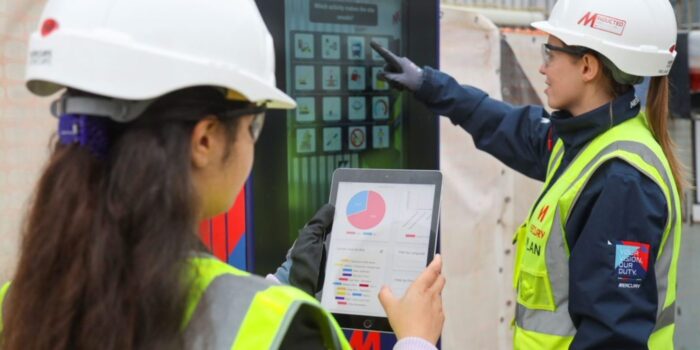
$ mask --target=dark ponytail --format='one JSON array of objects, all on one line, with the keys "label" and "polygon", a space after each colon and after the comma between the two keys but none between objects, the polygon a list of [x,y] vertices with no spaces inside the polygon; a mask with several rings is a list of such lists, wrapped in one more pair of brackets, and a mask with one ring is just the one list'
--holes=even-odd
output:
[{"label": "dark ponytail", "polygon": [[[685,170],[676,153],[676,147],[670,136],[668,129],[668,123],[670,115],[669,106],[669,84],[667,76],[652,77],[647,96],[647,117],[651,128],[656,140],[660,145],[669,163],[679,196],[682,201],[684,192],[689,186],[685,176]],[[624,84],[616,81],[610,68],[611,62],[607,65],[603,64],[606,60],[603,55],[597,54],[603,66],[603,73],[609,83],[609,89],[608,93],[612,96],[617,97],[625,93],[634,87],[629,84]],[[618,68],[614,68],[620,72]]]},{"label": "dark ponytail", "polygon": [[[3,334],[3,349],[183,349],[181,332],[189,288],[183,274],[187,258],[196,247],[197,201],[191,178],[190,145],[191,134],[197,119],[213,112],[204,101],[214,102],[223,97],[214,90],[200,88],[181,91],[160,99],[138,120],[124,127],[115,138],[106,159],[101,159],[80,146],[57,144],[36,189],[23,231],[20,261],[5,304],[7,320]],[[231,136],[237,124],[235,120],[224,121]]]},{"label": "dark ponytail", "polygon": [[653,77],[651,80],[647,97],[647,117],[651,128],[656,139],[660,144],[667,159],[677,187],[678,194],[682,200],[684,191],[689,187],[685,174],[685,168],[679,160],[676,151],[676,146],[670,136],[668,129],[668,123],[670,114],[669,107],[669,82],[665,75],[660,77]]}]

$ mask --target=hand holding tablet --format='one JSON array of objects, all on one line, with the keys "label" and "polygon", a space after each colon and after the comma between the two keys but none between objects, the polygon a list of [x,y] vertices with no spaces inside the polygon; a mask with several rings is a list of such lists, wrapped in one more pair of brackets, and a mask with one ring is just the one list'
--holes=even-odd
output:
[{"label": "hand holding tablet", "polygon": [[436,255],[432,262],[409,288],[403,298],[397,299],[388,286],[381,289],[379,299],[387,313],[392,328],[398,339],[406,337],[418,337],[435,344],[440,337],[444,320],[444,314],[442,308],[441,292],[445,284],[445,277],[441,274],[442,262],[440,255]]}]

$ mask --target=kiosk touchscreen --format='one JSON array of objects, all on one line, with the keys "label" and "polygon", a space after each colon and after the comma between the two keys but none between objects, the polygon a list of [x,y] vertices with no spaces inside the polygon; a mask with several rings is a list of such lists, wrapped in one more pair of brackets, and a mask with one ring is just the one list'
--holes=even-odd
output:
[{"label": "kiosk touchscreen", "polygon": [[438,169],[437,119],[408,93],[396,91],[376,77],[386,63],[369,46],[374,41],[404,56],[409,56],[419,65],[437,66],[437,32],[438,2],[431,0],[258,0],[258,5],[275,41],[277,85],[297,101],[297,109],[289,111],[269,111],[265,127],[256,147],[256,162],[253,174],[253,219],[249,229],[254,229],[254,270],[263,274],[274,270],[302,227],[328,199],[333,172],[338,168]]}]

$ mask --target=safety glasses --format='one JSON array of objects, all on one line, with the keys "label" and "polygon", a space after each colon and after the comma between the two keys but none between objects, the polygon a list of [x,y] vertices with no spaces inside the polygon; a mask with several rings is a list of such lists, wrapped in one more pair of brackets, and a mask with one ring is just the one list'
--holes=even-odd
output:
[{"label": "safety glasses", "polygon": [[264,124],[265,118],[265,111],[264,111],[254,115],[253,121],[251,122],[249,130],[254,141],[257,141],[262,130]]},{"label": "safety glasses", "polygon": [[220,113],[218,114],[222,118],[235,118],[247,115],[253,115],[253,119],[250,125],[249,130],[250,134],[254,141],[257,141],[263,127],[267,108],[265,104],[260,106],[258,106],[240,109],[236,109]]},{"label": "safety glasses", "polygon": [[553,59],[553,55],[552,52],[555,51],[562,52],[574,56],[581,58],[590,50],[582,47],[578,47],[570,46],[564,47],[552,45],[553,44],[543,43],[541,51],[545,67],[549,65]]}]

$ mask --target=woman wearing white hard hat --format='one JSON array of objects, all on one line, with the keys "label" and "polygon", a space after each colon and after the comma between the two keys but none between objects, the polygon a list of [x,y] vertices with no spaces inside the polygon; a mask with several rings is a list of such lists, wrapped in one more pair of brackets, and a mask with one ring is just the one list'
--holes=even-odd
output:
[{"label": "woman wearing white hard hat", "polygon": [[[392,85],[409,90],[437,114],[445,115],[472,135],[477,146],[521,173],[544,182],[543,191],[516,235],[517,245],[514,282],[517,293],[514,347],[522,349],[673,349],[677,265],[681,240],[680,200],[684,182],[680,165],[667,129],[668,112],[668,73],[675,57],[676,23],[672,7],[667,0],[561,0],[555,4],[548,21],[532,24],[550,35],[543,49],[544,62],[539,71],[546,78],[548,105],[556,111],[550,115],[540,106],[515,107],[490,98],[478,88],[461,86],[448,75],[427,67],[420,69],[409,61],[374,45],[386,58],[385,77]],[[634,89],[646,76],[651,78],[646,110],[642,110]]]},{"label": "woman wearing white hard hat", "polygon": [[[335,320],[314,298],[296,288],[249,275],[215,259],[199,247],[196,234],[199,221],[228,210],[251,170],[255,141],[260,133],[266,108],[294,108],[296,102],[275,87],[274,55],[271,37],[253,1],[129,0],[49,0],[29,45],[27,87],[39,96],[63,92],[51,107],[59,125],[56,143],[38,184],[26,220],[19,264],[13,280],[0,288],[0,349],[258,349],[299,348],[350,349],[349,345]],[[379,296],[399,340],[395,348],[433,349],[444,323],[440,294],[445,283],[438,256],[400,300],[384,288]],[[301,234],[311,236],[319,226],[328,225],[326,207]],[[274,275],[285,282],[290,274],[288,264]]]}]

